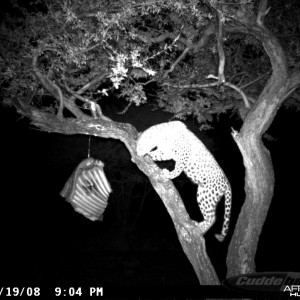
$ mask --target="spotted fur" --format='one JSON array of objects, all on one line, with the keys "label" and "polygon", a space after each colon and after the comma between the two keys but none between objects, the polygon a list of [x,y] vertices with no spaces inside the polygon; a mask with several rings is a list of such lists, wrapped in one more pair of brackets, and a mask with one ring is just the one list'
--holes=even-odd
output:
[{"label": "spotted fur", "polygon": [[141,156],[148,154],[156,161],[171,160],[175,160],[175,167],[173,172],[163,168],[163,173],[166,178],[171,179],[176,178],[183,170],[194,183],[198,185],[197,196],[197,201],[204,219],[199,225],[201,233],[204,234],[214,223],[216,218],[215,213],[217,203],[218,203],[224,194],[225,198],[225,210],[223,227],[221,234],[216,234],[216,238],[221,242],[227,234],[229,224],[231,207],[231,200],[232,196],[230,184],[224,173],[212,155],[201,141],[180,121],[173,121],[156,125],[149,128],[140,135],[137,142],[137,153]]}]

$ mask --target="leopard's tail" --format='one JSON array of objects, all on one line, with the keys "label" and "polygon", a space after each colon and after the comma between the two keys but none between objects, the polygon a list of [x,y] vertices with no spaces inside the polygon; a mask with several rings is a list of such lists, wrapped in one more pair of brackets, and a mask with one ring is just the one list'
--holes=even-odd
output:
[{"label": "leopard's tail", "polygon": [[223,241],[226,236],[228,232],[229,223],[230,219],[231,210],[232,198],[232,193],[231,188],[229,183],[228,183],[224,194],[225,198],[225,203],[224,218],[223,227],[221,233],[222,234],[216,234],[215,237],[221,242]]}]

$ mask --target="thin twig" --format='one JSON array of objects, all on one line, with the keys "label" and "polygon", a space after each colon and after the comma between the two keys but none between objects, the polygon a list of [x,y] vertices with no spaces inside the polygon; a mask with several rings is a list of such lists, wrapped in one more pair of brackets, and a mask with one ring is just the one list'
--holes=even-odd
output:
[{"label": "thin twig", "polygon": [[268,75],[268,73],[265,74],[254,80],[248,83],[241,87],[240,88],[240,89],[244,89],[249,86],[258,81],[262,79]]},{"label": "thin twig", "polygon": [[162,77],[162,78],[166,78],[167,75],[174,70],[175,66],[179,63],[190,49],[189,47],[186,47],[179,57],[177,59],[172,65],[169,70],[166,71]]}]

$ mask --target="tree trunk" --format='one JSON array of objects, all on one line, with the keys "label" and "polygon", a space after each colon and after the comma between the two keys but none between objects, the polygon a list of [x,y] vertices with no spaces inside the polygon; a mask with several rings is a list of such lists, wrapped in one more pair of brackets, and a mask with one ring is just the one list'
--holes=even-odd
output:
[{"label": "tree trunk", "polygon": [[[249,113],[239,134],[234,131],[233,136],[242,154],[245,168],[246,168],[245,183],[245,188],[246,198],[237,222],[235,229],[229,248],[227,259],[228,277],[240,274],[244,274],[255,271],[255,265],[254,260],[258,242],[267,214],[273,194],[274,188],[274,173],[271,159],[269,151],[265,148],[261,139],[263,134],[268,128],[272,122],[278,109],[288,93],[300,84],[300,73],[298,72],[288,76],[284,64],[281,71],[274,72],[269,81],[254,107]],[[280,56],[278,56],[277,66],[280,66]]]},{"label": "tree trunk", "polygon": [[263,24],[263,20],[268,12],[266,0],[262,0],[256,19],[250,18],[246,11],[241,10],[235,19],[243,26],[236,30],[248,34],[253,34],[262,44],[269,57],[273,72],[267,84],[249,113],[239,133],[234,132],[233,136],[242,154],[244,165],[246,170],[245,181],[245,187],[246,199],[239,216],[229,248],[227,259],[227,277],[242,274],[250,273],[255,271],[255,264],[254,260],[259,239],[273,195],[275,182],[274,177],[274,172],[269,151],[264,146],[262,140],[262,136],[269,127],[273,120],[281,104],[286,98],[300,83],[300,74],[299,70],[289,75],[285,54],[279,42]]},{"label": "tree trunk", "polygon": [[274,173],[270,155],[268,151],[261,142],[260,136],[256,131],[254,125],[247,130],[247,134],[234,134],[234,138],[238,146],[242,153],[246,169],[245,186],[246,198],[237,222],[233,236],[230,245],[227,259],[228,277],[240,274],[250,273],[255,271],[255,266],[254,259],[260,234],[273,196],[274,186]]},{"label": "tree trunk", "polygon": [[264,146],[261,138],[272,122],[278,109],[286,97],[288,93],[294,89],[300,82],[300,76],[299,72],[288,76],[284,54],[281,47],[273,37],[267,36],[263,43],[271,59],[273,69],[273,73],[268,83],[253,108],[249,113],[240,132],[232,134],[242,154],[245,168],[246,168],[245,185],[246,198],[239,217],[229,248],[227,260],[228,271],[227,276],[231,276],[253,272],[255,271],[255,265],[254,260],[258,242],[267,214],[273,194],[274,188],[274,173],[269,151]]}]

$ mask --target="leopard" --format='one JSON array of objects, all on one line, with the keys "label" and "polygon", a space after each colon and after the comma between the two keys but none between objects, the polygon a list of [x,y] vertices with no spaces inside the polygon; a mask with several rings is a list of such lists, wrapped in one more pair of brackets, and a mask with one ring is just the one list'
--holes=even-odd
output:
[{"label": "leopard", "polygon": [[224,195],[225,199],[225,205],[223,226],[220,234],[215,234],[215,236],[221,243],[227,235],[229,226],[232,201],[232,192],[230,183],[225,174],[212,154],[198,137],[191,131],[187,127],[182,121],[175,120],[155,125],[150,127],[138,135],[136,150],[138,156],[142,156],[149,155],[155,161],[174,160],[175,166],[173,170],[161,169],[162,176],[167,179],[173,179],[184,172],[193,183],[198,185],[197,190],[197,202],[203,217],[203,221],[199,222],[193,221],[197,224],[199,232],[203,235],[210,229],[215,222],[216,218],[216,209],[217,205]]}]

